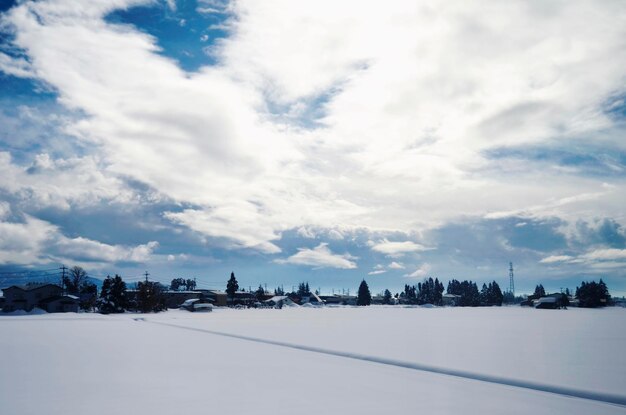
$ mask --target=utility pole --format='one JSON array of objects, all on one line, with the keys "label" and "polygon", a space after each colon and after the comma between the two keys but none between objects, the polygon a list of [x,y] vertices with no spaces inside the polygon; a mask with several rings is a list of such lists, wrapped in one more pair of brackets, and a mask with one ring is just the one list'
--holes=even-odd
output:
[{"label": "utility pole", "polygon": [[144,276],[145,274],[145,282],[148,282],[148,276],[151,275],[147,272],[149,271],[145,271]]},{"label": "utility pole", "polygon": [[60,269],[62,270],[61,279],[61,283],[62,293],[64,296],[65,292],[65,285],[66,271],[67,269],[64,264],[63,264],[61,268]]},{"label": "utility pole", "polygon": [[509,290],[512,294],[515,299],[514,279],[514,275],[513,266],[512,262],[510,262],[509,275],[510,282],[510,286]]}]

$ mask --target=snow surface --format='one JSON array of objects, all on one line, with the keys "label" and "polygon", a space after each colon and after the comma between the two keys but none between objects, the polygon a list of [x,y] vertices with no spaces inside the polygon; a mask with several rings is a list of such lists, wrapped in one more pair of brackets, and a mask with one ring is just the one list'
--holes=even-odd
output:
[{"label": "snow surface", "polygon": [[[488,382],[348,358],[340,353],[351,353],[380,358],[620,396],[626,399],[626,308],[550,310],[516,308],[410,308],[375,306],[358,308],[344,307],[241,310],[215,308],[213,313],[200,314],[177,310],[158,314],[130,314],[103,316],[95,314],[55,314],[0,317],[0,349],[3,353],[0,375],[0,414],[169,414],[189,411],[231,414],[385,413],[480,414],[626,414],[624,406]],[[278,342],[339,352],[332,355],[261,342]],[[218,333],[247,337],[256,341],[224,336]]]}]

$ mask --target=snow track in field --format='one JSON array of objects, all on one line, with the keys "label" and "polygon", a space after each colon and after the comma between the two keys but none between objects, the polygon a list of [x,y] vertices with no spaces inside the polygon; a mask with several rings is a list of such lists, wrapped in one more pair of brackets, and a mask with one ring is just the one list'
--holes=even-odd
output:
[{"label": "snow track in field", "polygon": [[216,331],[163,322],[154,321],[143,318],[136,318],[135,321],[143,322],[198,332],[248,341],[267,344],[299,350],[346,358],[392,366],[472,380],[515,387],[564,396],[617,405],[626,407],[626,396],[588,391],[572,388],[507,378],[427,365],[416,363],[365,355],[291,343]]}]

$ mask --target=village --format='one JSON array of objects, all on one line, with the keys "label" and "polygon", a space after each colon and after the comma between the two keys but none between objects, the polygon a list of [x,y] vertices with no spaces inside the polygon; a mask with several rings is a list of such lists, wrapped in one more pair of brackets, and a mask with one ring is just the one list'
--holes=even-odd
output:
[{"label": "village", "polygon": [[34,282],[1,288],[3,293],[0,297],[0,309],[3,313],[38,312],[54,313],[73,312],[98,312],[103,314],[118,313],[127,311],[142,312],[158,312],[170,309],[182,309],[190,311],[210,311],[215,307],[252,308],[312,307],[335,306],[367,306],[372,305],[436,307],[517,305],[545,309],[564,309],[568,307],[600,307],[610,305],[624,306],[624,299],[612,299],[604,282],[583,282],[574,295],[568,289],[564,292],[546,293],[542,285],[537,285],[533,294],[514,297],[508,290],[504,294],[494,280],[479,291],[476,282],[449,280],[447,291],[438,279],[429,278],[414,286],[405,285],[404,292],[393,294],[388,290],[372,296],[364,279],[355,296],[345,292],[322,295],[319,291],[311,292],[308,283],[301,283],[296,290],[286,293],[281,286],[270,292],[261,285],[256,291],[240,289],[233,272],[227,283],[226,291],[196,288],[195,280],[173,279],[170,286],[147,280],[139,282],[129,289],[120,276],[106,277],[99,292],[97,286],[85,278],[87,273],[79,267],[74,267],[66,278],[59,284],[48,282]]}]

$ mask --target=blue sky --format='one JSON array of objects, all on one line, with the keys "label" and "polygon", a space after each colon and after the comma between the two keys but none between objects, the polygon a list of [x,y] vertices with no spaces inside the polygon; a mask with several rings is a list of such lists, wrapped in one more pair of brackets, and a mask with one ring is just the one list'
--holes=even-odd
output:
[{"label": "blue sky", "polygon": [[175,277],[196,277],[202,287],[221,288],[233,270],[243,286],[291,287],[304,280],[324,291],[355,289],[364,277],[375,291],[397,291],[426,277],[496,281],[507,288],[509,260],[515,264],[517,293],[529,292],[540,282],[550,290],[573,289],[583,280],[603,278],[614,294],[626,294],[625,140],[626,52],[623,46],[625,7],[619,2],[561,4],[557,2],[462,5],[393,1],[384,9],[358,3],[270,1],[266,2],[103,0],[86,2],[80,7],[67,0],[15,1],[0,10],[0,271],[81,265],[97,278],[116,272],[132,280],[148,270],[153,278],[166,282]]}]

